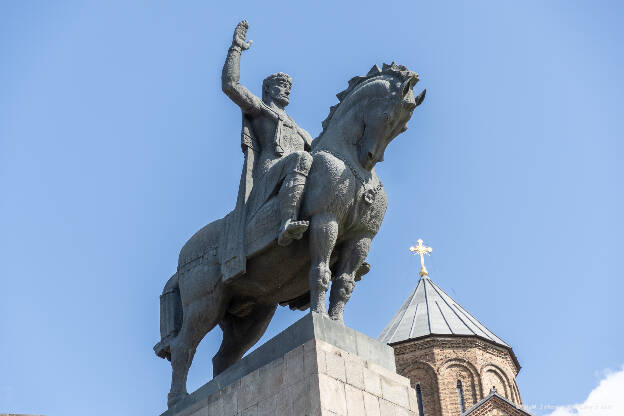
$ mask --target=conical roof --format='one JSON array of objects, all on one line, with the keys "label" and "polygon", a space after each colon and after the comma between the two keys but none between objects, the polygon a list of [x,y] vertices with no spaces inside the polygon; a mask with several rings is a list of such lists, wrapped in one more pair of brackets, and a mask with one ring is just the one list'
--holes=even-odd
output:
[{"label": "conical roof", "polygon": [[390,345],[430,335],[445,335],[476,336],[510,349],[511,347],[487,328],[448,295],[425,274],[420,279],[416,287],[377,339]]}]

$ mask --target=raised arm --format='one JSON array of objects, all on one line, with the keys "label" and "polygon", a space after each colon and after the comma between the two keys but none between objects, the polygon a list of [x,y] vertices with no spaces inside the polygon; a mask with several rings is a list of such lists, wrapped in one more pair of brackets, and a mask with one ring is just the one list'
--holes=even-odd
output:
[{"label": "raised arm", "polygon": [[261,100],[250,92],[248,89],[240,84],[240,59],[242,51],[249,49],[252,43],[245,40],[248,27],[247,21],[242,21],[237,26],[234,32],[232,44],[229,49],[228,54],[222,72],[222,91],[243,110],[243,112],[251,114],[260,112],[262,107]]}]

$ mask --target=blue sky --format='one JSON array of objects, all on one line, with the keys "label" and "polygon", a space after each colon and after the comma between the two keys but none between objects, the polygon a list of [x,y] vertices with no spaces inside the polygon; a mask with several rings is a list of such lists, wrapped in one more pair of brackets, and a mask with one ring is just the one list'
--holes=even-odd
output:
[{"label": "blue sky", "polygon": [[[0,310],[0,411],[54,415],[158,414],[165,409],[171,368],[150,349],[159,338],[158,297],[165,281],[175,270],[178,250],[197,229],[233,208],[241,164],[239,141],[240,113],[220,90],[221,67],[236,23],[244,18],[250,21],[249,38],[255,41],[242,60],[242,82],[259,95],[262,78],[280,70],[294,77],[289,114],[315,137],[330,107],[351,76],[365,74],[373,64],[396,61],[419,73],[428,98],[415,112],[408,131],[392,142],[378,171],[390,199],[387,214],[369,255],[372,270],[357,287],[344,315],[348,325],[376,338],[417,282],[418,262],[407,249],[419,236],[435,249],[427,263],[432,279],[512,347],[523,367],[517,379],[525,404],[540,406],[582,403],[607,371],[624,365],[621,261],[623,225],[622,117],[624,5],[616,1],[336,2],[287,3],[123,1],[4,1],[0,5],[0,268],[3,295]],[[198,388],[212,376],[211,359],[221,340],[218,329],[201,343],[189,377],[189,391]],[[264,339],[277,333],[303,315],[280,307]]]}]

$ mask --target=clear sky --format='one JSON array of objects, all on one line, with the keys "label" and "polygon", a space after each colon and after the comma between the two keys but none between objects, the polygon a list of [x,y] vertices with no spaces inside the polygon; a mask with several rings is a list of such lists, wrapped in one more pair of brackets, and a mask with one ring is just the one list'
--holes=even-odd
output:
[{"label": "clear sky", "polygon": [[[389,196],[389,209],[369,255],[372,271],[359,283],[345,313],[346,324],[376,338],[417,282],[418,262],[407,249],[419,236],[435,249],[427,263],[432,279],[512,347],[523,367],[517,379],[525,404],[541,406],[581,403],[609,369],[616,370],[624,364],[622,306],[623,197],[622,136],[624,4],[616,1],[359,2],[311,2],[105,1],[3,1],[0,5],[0,230],[0,411],[54,415],[153,415],[165,410],[170,377],[169,363],[156,357],[151,349],[159,338],[159,296],[166,279],[175,271],[178,250],[195,231],[233,208],[242,160],[239,144],[240,111],[220,90],[221,67],[237,21],[248,19],[253,47],[242,57],[242,82],[258,95],[263,77],[281,70],[295,78],[288,113],[315,138],[329,109],[350,78],[367,72],[373,64],[396,61],[421,75],[420,87],[429,90],[424,104],[415,111],[408,131],[392,142],[377,170]],[[211,378],[211,361],[222,336],[217,329],[201,343],[189,377],[190,392]],[[280,307],[264,341],[303,315]]]}]

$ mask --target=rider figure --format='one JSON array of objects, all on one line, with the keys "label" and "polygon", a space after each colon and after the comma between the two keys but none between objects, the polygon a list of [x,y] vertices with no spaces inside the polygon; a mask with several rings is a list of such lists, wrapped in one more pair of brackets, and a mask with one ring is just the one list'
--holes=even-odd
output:
[{"label": "rider figure", "polygon": [[250,203],[257,208],[280,186],[278,193],[281,224],[278,237],[278,244],[285,246],[291,243],[293,239],[300,239],[309,226],[308,221],[298,221],[299,209],[308,173],[312,164],[312,157],[309,152],[312,139],[310,135],[296,124],[285,112],[285,108],[289,103],[289,97],[292,80],[290,76],[281,72],[270,75],[262,82],[262,101],[240,83],[240,59],[242,51],[250,48],[252,41],[246,42],[247,21],[242,21],[236,27],[231,45],[223,68],[222,79],[222,88],[225,94],[240,107],[243,113],[243,135],[246,121],[254,138],[254,146],[259,148],[253,171],[253,189],[250,196]]}]

